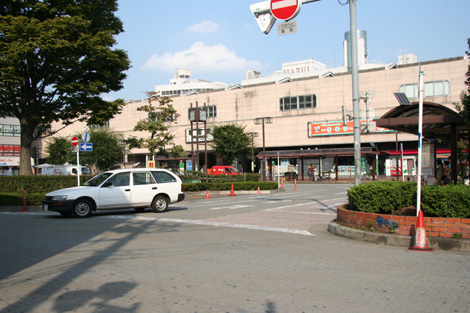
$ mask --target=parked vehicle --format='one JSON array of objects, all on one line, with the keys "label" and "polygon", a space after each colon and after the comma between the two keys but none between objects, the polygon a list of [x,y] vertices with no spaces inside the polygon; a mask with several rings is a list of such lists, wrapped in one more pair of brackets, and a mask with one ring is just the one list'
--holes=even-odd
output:
[{"label": "parked vehicle", "polygon": [[[77,172],[77,167],[78,166],[69,164],[59,165],[46,164],[42,164],[38,166],[39,172],[39,174],[44,175],[77,175],[78,171]],[[86,166],[81,166],[80,164],[79,169],[80,167],[80,175],[86,175],[91,173],[90,168]]]},{"label": "parked vehicle", "polygon": [[185,196],[182,190],[182,181],[177,175],[165,169],[147,168],[141,168],[137,169],[122,169],[103,172],[86,182],[81,186],[57,190],[47,194],[42,202],[44,211],[55,211],[65,216],[85,217],[89,217],[93,211],[102,210],[134,208],[138,212],[142,212],[145,208],[150,207],[157,213],[165,212],[170,204],[183,201]]},{"label": "parked vehicle", "polygon": [[231,166],[214,166],[210,169],[208,169],[208,174],[211,175],[239,175],[240,173],[235,167]]}]

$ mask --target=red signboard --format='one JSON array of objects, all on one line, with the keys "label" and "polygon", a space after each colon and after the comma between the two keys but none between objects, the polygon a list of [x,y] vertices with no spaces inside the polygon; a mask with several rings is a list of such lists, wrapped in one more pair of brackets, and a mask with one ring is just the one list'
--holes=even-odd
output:
[{"label": "red signboard", "polygon": [[273,16],[280,20],[289,20],[295,18],[299,12],[302,4],[302,0],[270,0],[270,9]]},{"label": "red signboard", "polygon": [[[349,135],[354,133],[354,122],[349,120],[345,126],[341,120],[336,122],[321,122],[315,123],[313,122],[309,123],[309,137],[322,136],[345,135]],[[391,132],[391,130],[381,127],[376,127],[376,133]],[[360,121],[361,125],[362,124],[366,123],[365,119],[364,121]]]}]

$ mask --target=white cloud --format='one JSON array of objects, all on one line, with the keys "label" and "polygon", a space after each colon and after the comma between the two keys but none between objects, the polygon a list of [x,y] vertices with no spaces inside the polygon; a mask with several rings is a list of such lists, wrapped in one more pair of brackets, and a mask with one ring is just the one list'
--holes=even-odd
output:
[{"label": "white cloud", "polygon": [[177,68],[190,68],[194,73],[221,72],[243,72],[247,70],[257,69],[258,70],[262,68],[261,62],[252,60],[248,60],[237,55],[235,51],[230,50],[222,44],[211,46],[207,46],[202,42],[195,42],[189,49],[173,53],[168,52],[162,55],[152,55],[146,63],[143,68],[147,70],[157,70],[169,72],[173,72]]},{"label": "white cloud", "polygon": [[219,29],[219,25],[216,23],[212,21],[208,20],[205,20],[197,24],[191,26],[187,28],[187,31],[191,33],[211,33],[215,32]]}]

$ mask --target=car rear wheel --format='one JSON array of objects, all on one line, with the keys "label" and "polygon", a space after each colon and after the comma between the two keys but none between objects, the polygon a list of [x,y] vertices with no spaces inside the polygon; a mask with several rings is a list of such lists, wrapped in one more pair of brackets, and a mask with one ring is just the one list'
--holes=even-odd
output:
[{"label": "car rear wheel", "polygon": [[165,212],[167,210],[169,203],[168,199],[166,197],[162,196],[159,196],[155,197],[152,203],[152,208],[154,212],[159,213]]},{"label": "car rear wheel", "polygon": [[74,203],[73,208],[73,215],[76,217],[82,218],[91,216],[93,208],[92,202],[86,199],[79,199]]}]

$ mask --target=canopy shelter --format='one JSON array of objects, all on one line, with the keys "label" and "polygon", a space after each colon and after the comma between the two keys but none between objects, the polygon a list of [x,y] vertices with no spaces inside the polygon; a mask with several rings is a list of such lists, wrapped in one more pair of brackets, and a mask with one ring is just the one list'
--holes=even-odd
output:
[{"label": "canopy shelter", "polygon": [[[289,150],[271,151],[261,152],[256,156],[260,159],[274,160],[278,158],[278,153],[280,159],[293,158],[301,160],[300,168],[302,169],[301,174],[301,180],[304,180],[304,175],[303,170],[304,166],[303,162],[304,158],[335,157],[335,168],[336,172],[335,179],[338,180],[338,157],[349,156],[354,156],[354,148],[352,147],[350,148],[337,148],[302,150]],[[375,147],[361,147],[361,155],[366,156],[370,156],[380,154]],[[375,180],[375,171],[372,172],[373,178]],[[375,163],[375,157],[372,161]],[[374,163],[373,168],[376,168]]]},{"label": "canopy shelter", "polygon": [[[454,184],[457,180],[457,144],[458,138],[467,138],[469,127],[465,125],[463,118],[459,114],[453,110],[444,106],[435,103],[423,102],[423,132],[422,137],[430,139],[436,139],[446,143],[450,143],[451,151],[451,177]],[[382,127],[402,132],[418,135],[419,111],[419,103],[415,102],[410,105],[401,105],[389,111],[376,121],[377,127]]]}]

